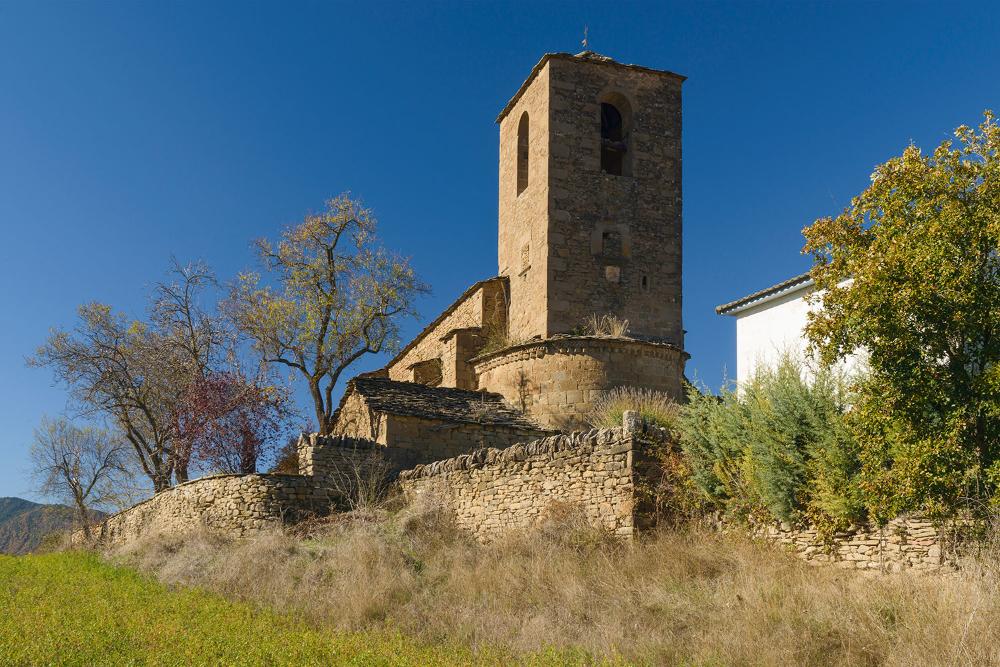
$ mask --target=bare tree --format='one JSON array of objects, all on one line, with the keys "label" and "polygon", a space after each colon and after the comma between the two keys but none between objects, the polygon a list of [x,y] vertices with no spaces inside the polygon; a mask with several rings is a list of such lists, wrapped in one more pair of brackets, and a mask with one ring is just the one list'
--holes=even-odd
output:
[{"label": "bare tree", "polygon": [[102,429],[90,427],[78,428],[64,418],[55,420],[43,419],[40,427],[35,430],[30,452],[33,475],[37,482],[37,489],[43,495],[68,501],[76,508],[85,536],[89,541],[92,508],[114,503],[119,484],[127,480],[129,473],[126,465],[127,445],[119,438]]},{"label": "bare tree", "polygon": [[[209,376],[225,364],[236,365],[238,358],[235,351],[236,335],[215,312],[207,310],[201,302],[202,295],[208,289],[218,286],[217,280],[208,266],[201,262],[183,265],[172,257],[169,279],[156,284],[150,306],[150,319],[160,336],[162,348],[159,352],[174,366],[168,376],[182,397],[181,404],[174,407],[175,421],[184,410],[184,404],[193,390],[205,383]],[[177,483],[187,482],[193,449],[193,435],[187,431],[182,423],[174,423],[175,438],[171,448],[172,466]]]},{"label": "bare tree", "polygon": [[64,382],[84,414],[99,413],[111,419],[134,450],[137,463],[151,481],[155,492],[169,487],[175,477],[178,482],[187,481],[192,447],[179,419],[190,388],[219,367],[235,364],[235,335],[217,314],[200,303],[205,292],[217,284],[212,272],[202,263],[183,265],[174,260],[168,278],[156,285],[150,297],[147,320],[131,320],[104,304],[92,303],[79,307],[79,321],[72,331],[56,330],[28,361],[29,365],[52,367],[57,380]]},{"label": "bare tree", "polygon": [[72,331],[54,330],[48,339],[28,361],[29,365],[51,367],[56,377],[70,388],[72,397],[85,413],[101,413],[112,419],[125,438],[132,446],[141,469],[151,480],[155,492],[170,487],[174,461],[171,449],[175,435],[173,407],[180,398],[180,390],[172,376],[183,364],[169,357],[171,348],[165,344],[162,336],[140,321],[130,321],[104,304],[92,303],[79,307],[79,322]]},{"label": "bare tree", "polygon": [[375,215],[346,193],[328,201],[324,213],[307,216],[302,224],[286,229],[276,246],[264,238],[256,243],[260,258],[276,279],[276,286],[262,286],[259,274],[242,274],[228,299],[229,311],[237,327],[250,338],[266,363],[292,368],[306,378],[320,433],[329,434],[333,427],[333,390],[345,369],[365,355],[394,350],[399,344],[398,318],[413,314],[412,300],[426,290],[406,260],[391,255],[380,247],[375,236]]}]

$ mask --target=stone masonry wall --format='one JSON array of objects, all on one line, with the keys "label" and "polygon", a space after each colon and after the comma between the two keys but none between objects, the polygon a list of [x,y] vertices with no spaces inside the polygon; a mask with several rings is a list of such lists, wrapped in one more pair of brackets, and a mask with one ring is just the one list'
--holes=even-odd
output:
[{"label": "stone masonry wall", "polygon": [[[592,315],[614,314],[630,321],[635,334],[683,346],[682,299],[681,87],[684,77],[647,68],[621,65],[600,57],[546,54],[500,116],[499,205],[499,270],[510,279],[511,304],[510,333],[514,341],[570,333]],[[627,146],[625,161],[629,167],[619,176],[602,171],[601,103],[613,104],[622,113]],[[518,131],[526,116],[529,128],[528,186],[518,193]]]},{"label": "stone masonry wall", "polygon": [[[683,76],[585,58],[560,57],[549,60],[549,121],[551,129],[551,158],[549,163],[548,232],[547,335],[571,332],[592,314],[612,313],[630,322],[632,333],[683,346],[682,299],[681,91]],[[601,102],[613,103],[624,116],[631,174],[613,175],[601,172]]]},{"label": "stone masonry wall", "polygon": [[399,461],[402,469],[461,455],[482,448],[505,448],[519,442],[524,442],[546,436],[550,432],[509,427],[494,424],[448,423],[409,416],[387,415],[386,441],[393,451],[388,454],[394,461]]},{"label": "stone masonry wall", "polygon": [[[468,349],[470,341],[477,341],[482,345],[482,332],[493,327],[503,329],[506,325],[506,303],[503,280],[496,279],[483,282],[458,302],[437,322],[428,327],[407,349],[387,366],[388,377],[393,380],[404,381],[415,381],[412,368],[416,364],[433,359],[441,359],[441,386],[475,389],[474,382],[466,362],[476,352]],[[474,332],[478,335],[460,337],[453,334],[460,331]]]},{"label": "stone masonry wall", "polygon": [[401,467],[394,471],[387,455],[388,448],[368,439],[342,436],[321,436],[315,433],[301,435],[297,445],[300,475],[310,480],[317,489],[319,496],[335,500],[338,495],[344,493],[344,476],[351,477],[357,475],[368,476],[377,470],[382,474],[394,475]]},{"label": "stone masonry wall", "polygon": [[541,520],[555,503],[578,508],[593,525],[602,527],[624,538],[633,537],[635,522],[633,463],[634,439],[622,429],[609,429],[549,437],[503,449],[483,449],[458,457],[421,466],[401,473],[400,483],[411,502],[424,496],[447,503],[455,514],[457,524],[483,540],[511,529],[529,526]]},{"label": "stone masonry wall", "polygon": [[[130,508],[109,517],[95,528],[94,537],[104,545],[119,546],[147,534],[184,534],[203,527],[237,536],[244,536],[294,520],[305,512],[322,511],[327,496],[308,477],[282,474],[250,474],[246,475],[220,475],[205,477],[172,487]],[[73,539],[82,537],[78,532]]]},{"label": "stone masonry wall", "polygon": [[[94,531],[94,538],[103,544],[111,546],[121,545],[149,534],[183,534],[203,527],[238,537],[246,536],[265,529],[297,521],[305,516],[328,513],[336,499],[345,489],[345,479],[338,471],[347,471],[350,476],[381,466],[375,453],[385,449],[371,441],[342,437],[320,438],[312,434],[302,436],[298,442],[299,474],[276,474],[214,475],[179,484],[104,520]],[[83,542],[82,531],[73,535],[74,542]]]},{"label": "stone masonry wall", "polygon": [[[546,337],[548,257],[549,170],[551,129],[549,119],[549,69],[546,64],[536,75],[513,107],[499,122],[498,209],[498,271],[509,278],[511,305],[508,333],[513,340],[524,340],[537,336]],[[517,192],[517,158],[518,126],[526,113],[528,126],[528,184],[522,192]]]},{"label": "stone masonry wall", "polygon": [[545,427],[569,430],[587,427],[586,417],[594,400],[604,391],[621,386],[640,387],[664,392],[679,401],[683,399],[682,379],[686,354],[673,346],[632,340],[581,336],[565,336],[517,345],[497,353],[474,359],[481,389],[502,394],[509,403],[519,408]]},{"label": "stone masonry wall", "polygon": [[356,393],[352,392],[347,394],[338,410],[336,422],[333,429],[333,435],[372,440],[385,443],[386,419],[385,414],[377,414],[370,410],[364,398]]},{"label": "stone masonry wall", "polygon": [[[548,435],[549,431],[518,428],[496,424],[482,424],[425,419],[417,416],[372,413],[362,396],[355,393],[347,397],[340,409],[335,436],[346,437],[348,442],[373,441],[384,446],[379,448],[394,474],[417,465],[457,456],[479,448],[491,447],[502,448]],[[313,456],[340,456],[346,448],[325,446],[326,440],[321,439],[318,446],[311,444]]]},{"label": "stone masonry wall", "polygon": [[928,519],[917,517],[900,517],[888,522],[882,529],[868,528],[836,534],[829,544],[824,543],[815,529],[797,529],[779,526],[769,526],[759,529],[758,533],[767,539],[788,546],[799,557],[814,564],[829,564],[849,569],[898,572],[903,570],[929,572],[955,568],[957,564],[955,554],[956,538],[954,532],[943,531]]}]

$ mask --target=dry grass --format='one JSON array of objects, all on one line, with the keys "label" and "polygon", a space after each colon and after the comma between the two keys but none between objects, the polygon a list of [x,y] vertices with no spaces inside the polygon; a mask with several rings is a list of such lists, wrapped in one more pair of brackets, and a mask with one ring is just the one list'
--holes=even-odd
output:
[{"label": "dry grass", "polygon": [[629,330],[629,321],[618,317],[612,314],[608,314],[600,316],[592,313],[588,318],[584,325],[584,331],[589,335],[603,337],[620,338],[627,337]]},{"label": "dry grass", "polygon": [[617,545],[570,519],[555,521],[539,532],[515,535],[489,545],[478,545],[449,526],[440,510],[409,510],[393,515],[369,512],[314,527],[307,537],[275,533],[244,543],[203,535],[182,539],[154,539],[114,556],[171,584],[203,587],[226,596],[301,615],[319,625],[349,630],[390,629],[427,641],[500,646],[519,652],[551,647],[579,647],[600,658],[617,654],[641,663],[752,665],[801,664],[846,665],[1000,664],[1000,648],[993,641],[1000,620],[1000,593],[991,567],[945,577],[865,576],[832,568],[813,568],[778,550],[738,536],[689,531],[660,533],[632,547]]},{"label": "dry grass", "polygon": [[636,411],[645,422],[670,430],[675,427],[680,409],[676,402],[666,393],[645,389],[629,387],[618,387],[602,393],[594,402],[587,417],[590,424],[597,428],[613,428],[622,426],[623,413],[628,410]]}]

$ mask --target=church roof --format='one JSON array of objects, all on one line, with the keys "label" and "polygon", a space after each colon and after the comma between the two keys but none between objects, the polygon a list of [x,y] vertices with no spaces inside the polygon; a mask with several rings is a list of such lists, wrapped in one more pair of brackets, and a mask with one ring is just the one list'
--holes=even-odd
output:
[{"label": "church roof", "polygon": [[758,291],[736,300],[716,307],[716,313],[722,315],[734,315],[745,310],[750,307],[758,305],[777,297],[812,285],[813,282],[808,272],[793,277],[767,288]]},{"label": "church roof", "polygon": [[576,54],[561,52],[544,54],[514,95],[501,111],[496,120],[498,124],[516,104],[527,88],[548,61],[558,59],[580,62],[585,61],[603,64],[672,77],[680,81],[687,80],[685,76],[665,70],[659,70],[637,65],[620,63],[607,56],[589,50]]},{"label": "church roof", "polygon": [[353,390],[362,396],[371,410],[380,413],[452,422],[499,426],[536,431],[544,430],[520,411],[508,405],[500,394],[441,387],[432,387],[416,383],[390,380],[386,378],[358,376],[349,382],[345,397]]}]

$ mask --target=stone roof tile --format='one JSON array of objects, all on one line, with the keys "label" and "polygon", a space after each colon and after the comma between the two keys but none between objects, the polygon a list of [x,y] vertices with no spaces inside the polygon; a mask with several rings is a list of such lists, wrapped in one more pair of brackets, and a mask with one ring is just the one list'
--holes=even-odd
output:
[{"label": "stone roof tile", "polygon": [[432,387],[416,383],[390,380],[385,378],[359,376],[350,381],[345,396],[353,390],[362,396],[372,411],[388,414],[463,423],[473,423],[540,431],[544,430],[520,411],[507,404],[500,394],[441,387]]}]

